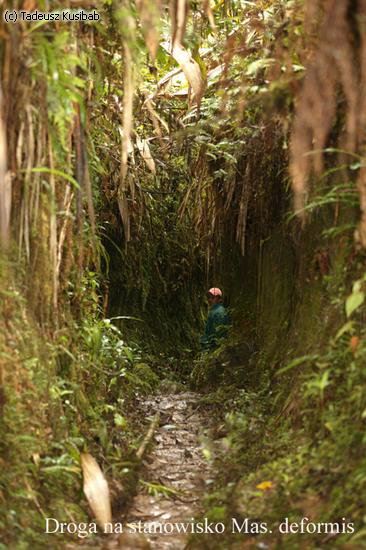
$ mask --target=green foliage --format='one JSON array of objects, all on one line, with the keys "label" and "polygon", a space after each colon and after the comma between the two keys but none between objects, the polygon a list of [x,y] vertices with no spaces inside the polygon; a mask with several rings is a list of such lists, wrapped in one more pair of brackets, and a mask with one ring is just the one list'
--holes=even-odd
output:
[{"label": "green foliage", "polygon": [[81,493],[82,479],[80,463],[80,452],[87,450],[93,454],[104,470],[110,470],[111,479],[120,478],[126,488],[125,501],[136,484],[136,462],[133,457],[133,449],[141,435],[141,429],[136,430],[127,413],[130,401],[140,394],[153,391],[160,379],[145,361],[137,346],[127,343],[120,330],[108,319],[100,319],[97,290],[98,284],[95,274],[90,272],[84,276],[83,319],[78,323],[71,316],[51,341],[37,328],[29,315],[27,302],[17,288],[17,282],[10,283],[10,270],[6,267],[1,280],[1,292],[4,298],[0,313],[1,335],[0,343],[5,403],[0,427],[2,464],[0,479],[0,494],[6,504],[0,517],[1,530],[6,533],[3,543],[10,547],[21,547],[32,543],[38,548],[48,548],[51,540],[54,548],[63,546],[64,542],[44,536],[44,517],[64,518],[65,514],[74,521],[88,521],[87,505]]},{"label": "green foliage", "polygon": [[365,298],[365,294],[362,290],[362,283],[364,283],[366,279],[365,275],[363,278],[357,281],[353,284],[353,288],[352,293],[347,299],[345,305],[346,314],[348,318],[363,304]]},{"label": "green foliage", "polygon": [[[298,88],[307,56],[300,1],[262,0],[258,2],[214,2],[212,7],[217,33],[193,4],[185,39],[209,84],[200,108],[156,85],[177,64],[161,46],[154,65],[148,60],[134,4],[125,3],[119,10],[106,1],[103,21],[82,39],[73,28],[52,33],[47,26],[35,26],[24,33],[27,53],[21,68],[29,67],[33,93],[26,116],[10,137],[10,158],[16,158],[27,185],[15,187],[14,194],[24,197],[12,210],[21,212],[20,228],[24,228],[29,212],[41,211],[32,227],[34,242],[29,262],[39,282],[39,301],[51,303],[50,282],[54,274],[60,283],[54,325],[36,326],[20,288],[26,284],[4,279],[4,303],[1,307],[0,366],[4,365],[5,405],[0,429],[2,452],[0,497],[6,504],[0,526],[5,533],[6,546],[42,548],[43,516],[85,519],[87,507],[81,496],[80,450],[90,450],[113,478],[135,481],[134,449],[141,432],[131,410],[136,394],[147,394],[157,387],[161,373],[179,379],[184,371],[177,357],[197,348],[202,297],[208,280],[220,276],[235,301],[234,311],[238,324],[235,342],[194,362],[191,380],[196,389],[217,390],[203,399],[204,404],[226,412],[220,419],[218,449],[205,440],[204,455],[216,463],[221,474],[218,485],[207,499],[208,516],[217,521],[234,514],[259,517],[277,524],[285,512],[295,519],[315,505],[317,520],[337,520],[345,514],[359,525],[357,536],[338,538],[335,544],[364,543],[365,423],[366,414],[365,387],[364,273],[346,272],[353,261],[339,242],[343,261],[328,264],[324,259],[337,256],[328,241],[322,241],[325,250],[315,251],[319,233],[334,238],[353,229],[358,202],[351,180],[364,164],[356,154],[354,163],[326,171],[326,182],[306,205],[305,212],[319,214],[319,222],[302,234],[293,219],[285,229],[283,215],[288,209],[287,149],[294,90]],[[131,136],[128,177],[122,182],[120,175],[125,59],[121,52],[120,36],[131,50],[139,88],[134,98],[134,127],[138,137],[145,139],[157,168],[154,174],[136,148],[134,132]],[[76,156],[83,165],[89,156],[88,219],[82,219],[83,202],[64,211],[69,198],[62,189],[78,192],[82,186],[74,178]],[[97,234],[93,241],[103,265],[103,276],[86,237],[94,223]],[[243,341],[256,332],[262,348],[257,356]],[[53,241],[52,260],[61,255],[60,273],[49,271],[49,242]],[[167,487],[145,482],[148,492],[168,495]],[[74,130],[75,117],[79,110],[84,143]],[[299,547],[305,539],[293,537],[282,544]],[[23,168],[24,159],[36,159],[38,166]],[[56,178],[55,194],[49,199],[51,177]],[[337,171],[347,172],[346,183],[339,183]],[[168,34],[168,21],[162,17],[162,33]],[[146,97],[152,97],[153,112],[146,109]],[[174,350],[174,357],[163,357],[162,350]],[[34,112],[35,98],[41,106],[40,114]],[[30,201],[27,181],[32,179]],[[32,275],[27,281],[33,293]]]},{"label": "green foliage", "polygon": [[165,486],[161,484],[154,483],[141,480],[141,485],[147,489],[148,493],[149,494],[155,497],[160,496],[168,497],[172,495],[178,495],[179,497],[180,492],[176,490]]},{"label": "green foliage", "polygon": [[45,78],[45,85],[48,116],[55,129],[55,145],[60,144],[64,154],[67,150],[67,136],[74,117],[74,103],[78,103],[83,109],[83,94],[86,84],[85,79],[80,77],[78,70],[86,72],[86,57],[76,51],[76,44],[71,32],[64,30],[53,34],[51,41],[47,33],[37,32],[32,34],[35,60],[32,67],[33,78],[37,83]]}]

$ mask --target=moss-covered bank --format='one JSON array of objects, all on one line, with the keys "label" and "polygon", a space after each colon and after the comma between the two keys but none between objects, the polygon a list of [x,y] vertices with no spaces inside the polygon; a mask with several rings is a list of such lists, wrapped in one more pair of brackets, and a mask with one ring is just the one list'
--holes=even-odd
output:
[{"label": "moss-covered bank", "polygon": [[105,473],[109,482],[115,511],[127,505],[136,488],[140,462],[136,457],[135,451],[148,427],[148,421],[136,415],[135,406],[136,395],[150,393],[160,381],[159,367],[155,363],[155,371],[143,362],[142,353],[137,347],[127,342],[124,335],[107,319],[102,318],[98,297],[93,291],[96,278],[85,279],[84,284],[88,291],[84,296],[82,320],[75,319],[66,304],[63,310],[63,327],[57,331],[49,331],[36,323],[24,291],[24,274],[14,272],[14,264],[4,260],[1,265],[0,286],[0,335],[1,409],[0,430],[1,452],[0,496],[1,500],[0,528],[1,536],[0,548],[18,550],[30,548],[64,548],[67,541],[76,540],[67,534],[61,536],[45,534],[46,518],[56,518],[61,522],[90,522],[90,513],[82,488],[81,452],[91,452]]},{"label": "moss-covered bank", "polygon": [[[212,519],[230,525],[234,517],[241,524],[248,517],[249,526],[244,534],[229,534],[230,528],[223,537],[197,537],[191,542],[194,548],[217,548],[256,547],[261,542],[271,548],[317,548],[321,547],[362,548],[366,546],[364,487],[366,476],[364,424],[366,407],[364,358],[366,354],[364,312],[362,304],[364,296],[364,255],[355,251],[352,235],[345,233],[337,239],[329,238],[326,225],[333,222],[326,210],[302,229],[296,224],[275,224],[265,241],[258,240],[256,258],[250,257],[257,272],[247,280],[244,270],[241,285],[234,281],[235,296],[239,296],[236,325],[231,341],[215,360],[195,369],[196,382],[209,381],[214,392],[204,399],[223,408],[222,423],[216,435],[216,467],[220,473],[215,490],[206,497],[206,513]],[[248,357],[243,353],[240,361],[240,342],[251,339],[252,332],[244,320],[247,306],[256,322],[257,351]],[[302,528],[294,526],[291,533],[281,534],[280,526],[286,517],[291,524],[307,517]],[[267,531],[254,527],[261,522],[267,525]],[[244,296],[255,290],[256,300]],[[313,523],[334,524],[314,528]],[[354,212],[348,211],[349,220]]]}]

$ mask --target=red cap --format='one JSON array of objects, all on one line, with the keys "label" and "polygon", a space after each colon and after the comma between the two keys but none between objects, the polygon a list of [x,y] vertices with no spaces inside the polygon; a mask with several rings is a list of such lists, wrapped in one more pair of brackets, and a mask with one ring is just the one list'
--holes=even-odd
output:
[{"label": "red cap", "polygon": [[213,295],[214,296],[222,296],[222,291],[218,288],[214,288],[216,287],[212,288],[208,291],[208,293]]}]

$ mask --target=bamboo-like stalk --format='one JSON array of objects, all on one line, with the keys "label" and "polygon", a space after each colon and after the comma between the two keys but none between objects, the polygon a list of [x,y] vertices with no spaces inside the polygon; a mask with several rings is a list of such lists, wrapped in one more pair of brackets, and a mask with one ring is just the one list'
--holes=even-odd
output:
[{"label": "bamboo-like stalk", "polygon": [[84,247],[83,224],[84,219],[83,208],[84,175],[81,129],[80,107],[77,103],[76,107],[75,126],[75,132],[74,134],[76,150],[76,176],[79,186],[77,193],[77,230],[79,242],[78,259],[78,289],[80,288],[84,259]]},{"label": "bamboo-like stalk", "polygon": [[56,211],[57,207],[55,197],[55,178],[53,173],[54,167],[54,161],[51,140],[49,135],[48,145],[49,159],[51,171],[50,176],[50,242],[49,242],[52,271],[52,302],[54,317],[57,321],[58,295],[58,284],[57,261],[57,230]]},{"label": "bamboo-like stalk", "polygon": [[11,201],[12,197],[11,192],[11,181],[10,174],[7,169],[7,154],[6,133],[3,115],[3,96],[1,88],[0,91],[0,243],[4,248],[8,248],[10,237],[10,223]]},{"label": "bamboo-like stalk", "polygon": [[[92,244],[95,264],[98,265],[98,259],[96,243],[96,226],[94,205],[93,200],[92,187],[91,183],[89,169],[88,160],[89,159],[85,158],[84,167],[84,180],[87,200],[88,212],[89,217],[91,226],[92,234]],[[86,147],[84,151],[86,157],[87,155]]]},{"label": "bamboo-like stalk", "polygon": [[124,45],[124,52],[125,56],[124,61],[125,64],[124,69],[124,85],[123,108],[122,122],[123,124],[122,148],[121,155],[121,186],[123,188],[127,173],[127,168],[129,145],[132,130],[133,110],[134,78],[133,77],[132,54],[129,46],[126,42]]},{"label": "bamboo-like stalk", "polygon": [[31,202],[31,171],[34,165],[34,147],[33,122],[32,118],[31,105],[27,104],[25,108],[27,119],[28,130],[26,172],[24,180],[24,193],[23,197],[24,205],[24,241],[27,260],[30,261],[30,227],[31,219],[30,214]]},{"label": "bamboo-like stalk", "polygon": [[[34,204],[31,205],[31,211],[33,223],[33,228],[37,227],[38,221],[39,210],[40,200],[40,174],[36,173],[34,176]],[[43,158],[45,149],[46,133],[45,127],[40,121],[38,126],[37,141],[37,149],[36,166],[43,166]]]},{"label": "bamboo-like stalk", "polygon": [[74,198],[74,194],[71,190],[71,186],[67,186],[65,194],[63,207],[64,211],[64,218],[59,235],[59,238],[57,248],[56,274],[57,278],[59,276],[62,258],[62,254],[63,246],[65,241],[66,233],[69,221],[70,212],[73,198]]},{"label": "bamboo-like stalk", "polygon": [[159,423],[160,419],[160,412],[156,413],[151,423],[148,431],[144,439],[136,453],[137,459],[141,460],[146,450],[146,449],[150,442]]},{"label": "bamboo-like stalk", "polygon": [[24,202],[22,201],[21,203],[19,219],[19,227],[18,246],[18,255],[19,259],[21,258],[22,250],[23,237],[24,217]]}]

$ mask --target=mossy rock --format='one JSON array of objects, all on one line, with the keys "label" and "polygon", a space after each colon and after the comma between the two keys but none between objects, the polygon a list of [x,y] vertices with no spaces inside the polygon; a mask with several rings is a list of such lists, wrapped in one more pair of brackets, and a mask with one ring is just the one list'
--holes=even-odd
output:
[{"label": "mossy rock", "polygon": [[80,387],[76,392],[76,397],[77,405],[79,410],[83,415],[87,414],[91,406],[89,400],[85,394],[85,393]]},{"label": "mossy rock", "polygon": [[133,368],[133,373],[145,383],[143,384],[148,384],[152,390],[154,388],[159,384],[159,378],[154,372],[148,364],[144,363],[136,363]]},{"label": "mossy rock", "polygon": [[203,356],[194,362],[194,366],[190,376],[190,380],[192,389],[204,391],[213,388],[220,383],[225,371],[225,364],[220,361],[215,355],[205,354]]},{"label": "mossy rock", "polygon": [[165,380],[162,380],[159,386],[159,391],[166,394],[176,394],[180,392],[185,391],[187,388],[181,383],[167,379],[163,379]]}]

